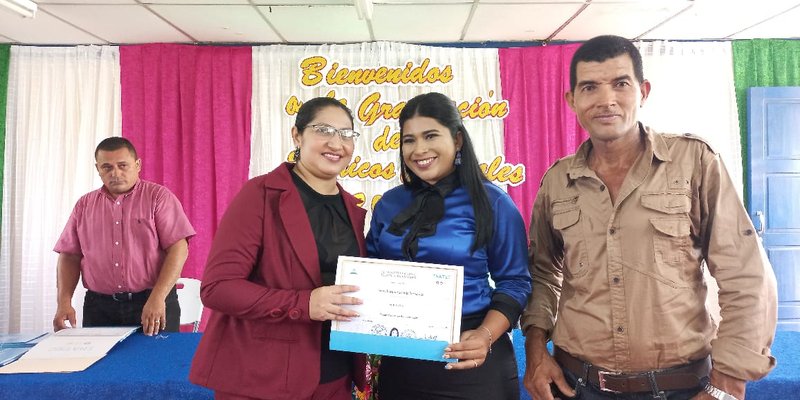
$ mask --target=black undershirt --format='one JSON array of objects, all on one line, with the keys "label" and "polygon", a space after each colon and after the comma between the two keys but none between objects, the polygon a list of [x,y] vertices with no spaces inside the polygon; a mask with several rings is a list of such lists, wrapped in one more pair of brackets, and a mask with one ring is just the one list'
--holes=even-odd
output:
[{"label": "black undershirt", "polygon": [[[341,193],[333,195],[323,195],[317,192],[293,172],[292,178],[300,194],[308,216],[315,239],[318,252],[323,286],[334,285],[337,265],[339,255],[359,256],[358,244],[342,198]],[[329,350],[331,322],[325,321],[322,328],[322,342],[320,383],[327,383],[343,377],[350,372],[352,365],[352,353]]]}]

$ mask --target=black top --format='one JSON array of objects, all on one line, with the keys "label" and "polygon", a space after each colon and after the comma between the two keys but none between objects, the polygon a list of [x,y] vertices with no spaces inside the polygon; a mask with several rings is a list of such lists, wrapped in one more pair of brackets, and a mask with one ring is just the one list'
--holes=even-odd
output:
[{"label": "black top", "polygon": [[[298,176],[292,172],[293,180],[300,194],[309,219],[317,247],[322,279],[322,285],[334,285],[337,265],[339,255],[358,256],[359,252],[358,243],[348,216],[341,193],[333,195],[324,195],[317,192]],[[321,369],[320,383],[327,383],[343,377],[350,371],[352,364],[352,354],[347,352],[331,351],[329,346],[331,322],[327,321],[323,323],[322,334]]]}]

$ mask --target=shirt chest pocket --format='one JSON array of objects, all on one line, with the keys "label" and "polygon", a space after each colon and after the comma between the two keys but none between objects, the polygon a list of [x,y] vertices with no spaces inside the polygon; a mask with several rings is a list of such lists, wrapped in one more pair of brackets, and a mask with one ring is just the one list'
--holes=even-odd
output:
[{"label": "shirt chest pocket", "polygon": [[131,236],[127,240],[140,244],[145,249],[155,249],[159,248],[158,232],[156,222],[152,215],[132,215],[128,221],[128,231]]},{"label": "shirt chest pocket", "polygon": [[691,222],[688,214],[691,209],[691,199],[688,194],[680,193],[653,193],[642,196],[641,202],[642,206],[656,212],[651,214],[649,221],[653,229],[652,238],[654,265],[657,274],[675,284],[690,283],[697,283],[701,278],[702,274],[698,257],[695,256],[691,236]]},{"label": "shirt chest pocket", "polygon": [[641,202],[642,206],[648,209],[656,211],[663,214],[686,214],[690,212],[691,208],[691,198],[689,194],[681,192],[656,192],[652,193],[646,193],[641,196]]},{"label": "shirt chest pocket", "polygon": [[577,196],[571,198],[556,200],[551,204],[552,222],[553,228],[560,233],[564,247],[564,272],[567,279],[581,276],[588,271],[588,258],[584,233],[581,222],[581,212]]}]

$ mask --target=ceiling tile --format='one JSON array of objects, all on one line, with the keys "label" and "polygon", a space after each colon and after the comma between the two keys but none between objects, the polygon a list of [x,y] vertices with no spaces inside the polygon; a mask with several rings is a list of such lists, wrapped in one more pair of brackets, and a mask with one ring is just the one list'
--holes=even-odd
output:
[{"label": "ceiling tile", "polygon": [[374,4],[391,5],[411,5],[427,7],[429,5],[424,3],[449,4],[472,4],[476,2],[472,0],[427,0],[429,1],[421,0],[372,0]]},{"label": "ceiling tile", "polygon": [[122,4],[133,5],[138,4],[136,0],[33,0],[40,6],[51,4],[68,4],[87,5],[92,4],[97,5]]},{"label": "ceiling tile", "polygon": [[150,5],[151,9],[160,15],[199,42],[227,42],[232,43],[255,42],[276,42],[280,39],[264,20],[256,7],[249,5],[224,6],[216,5]]},{"label": "ceiling tile", "polygon": [[46,44],[50,45],[61,44],[67,45],[76,44],[108,44],[104,40],[90,35],[54,17],[41,9],[34,19],[24,18],[0,6],[0,35],[8,38],[10,42],[28,44]]},{"label": "ceiling tile", "polygon": [[319,5],[340,5],[353,6],[353,0],[302,0],[298,1],[286,0],[281,1],[271,0],[252,0],[252,3],[256,5],[286,6],[296,6]]},{"label": "ceiling tile", "polygon": [[169,25],[142,5],[49,5],[41,7],[42,9],[112,43],[182,42],[191,41],[188,37]]},{"label": "ceiling tile", "polygon": [[[701,2],[696,1],[690,8],[673,19],[646,34],[642,39],[680,39],[684,40],[717,39],[727,38],[731,35],[790,8],[800,3],[796,0],[746,1],[706,0]],[[777,24],[775,20],[765,23],[773,26],[773,32],[777,33],[783,29],[797,27],[797,19],[794,23],[780,25],[784,28],[776,28]],[[748,32],[742,32],[747,38],[751,37]],[[799,29],[793,29],[796,38]]]},{"label": "ceiling tile", "polygon": [[630,38],[634,38],[651,29],[687,7],[693,1],[689,0],[651,0],[647,1],[639,1],[599,3],[593,2],[552,39],[557,40],[582,41],[599,35],[612,34]]},{"label": "ceiling tile", "polygon": [[347,6],[305,5],[301,6],[262,6],[258,7],[286,41],[296,43],[337,43],[371,41],[367,22],[358,19],[355,7]]},{"label": "ceiling tile", "polygon": [[[773,38],[800,38],[800,0],[733,1],[729,0],[591,0],[499,0],[373,0],[373,21],[358,20],[353,0],[37,0],[40,10],[35,20],[25,20],[0,7],[0,42],[30,44],[83,44],[172,42],[279,43],[345,43],[376,40],[388,40],[415,43],[447,42],[530,41],[545,39],[569,20],[569,25],[552,37],[554,41],[584,40],[600,34],[616,34],[631,38],[677,40]],[[575,12],[585,5],[586,9],[570,21]]]},{"label": "ceiling tile", "polygon": [[485,0],[477,7],[473,16],[464,39],[469,42],[492,41],[522,41],[543,40],[550,36],[562,23],[570,18],[580,7],[582,3],[578,4],[565,2],[561,4],[517,4],[513,5],[483,4]]},{"label": "ceiling tile", "polygon": [[141,3],[147,4],[160,5],[217,5],[221,6],[232,5],[248,5],[251,3],[247,0],[141,0]]},{"label": "ceiling tile", "polygon": [[404,5],[387,5],[375,4],[372,25],[376,40],[415,42],[456,42],[461,41],[461,35],[470,13],[472,4],[438,4],[432,5],[425,5],[424,7]]},{"label": "ceiling tile", "polygon": [[769,20],[752,27],[737,34],[732,37],[733,39],[752,38],[791,38],[800,39],[800,26],[798,23],[800,20],[800,3],[792,9]]},{"label": "ceiling tile", "polygon": [[[507,4],[512,3],[546,5],[566,5],[570,4],[575,5],[582,5],[588,2],[587,0],[478,0],[479,4],[491,4],[496,3]],[[595,4],[604,3],[615,3],[619,4],[624,3],[630,4],[631,3],[640,3],[658,1],[676,1],[674,0],[588,0],[588,1]],[[677,0],[681,2],[685,0]],[[687,0],[692,1],[694,0]]]},{"label": "ceiling tile", "polygon": [[549,5],[557,5],[576,4],[581,5],[586,2],[582,0],[479,0],[479,5],[498,3],[504,4],[513,3],[526,4]]}]

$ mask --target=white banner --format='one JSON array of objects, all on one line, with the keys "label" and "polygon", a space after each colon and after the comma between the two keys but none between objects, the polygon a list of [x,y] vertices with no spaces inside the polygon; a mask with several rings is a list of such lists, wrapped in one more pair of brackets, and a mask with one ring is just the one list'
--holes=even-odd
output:
[{"label": "white banner", "polygon": [[435,91],[443,93],[453,99],[460,110],[479,159],[491,180],[502,187],[507,184],[519,184],[524,178],[524,166],[506,164],[503,155],[503,119],[509,112],[508,103],[502,99],[497,49],[445,48],[386,42],[343,45],[297,46],[265,46],[253,48],[253,89],[251,178],[268,172],[287,159],[293,147],[290,133],[296,112],[303,101],[322,95],[342,100],[355,113],[354,129],[362,134],[358,140],[351,165],[342,173],[340,181],[347,190],[366,202],[364,208],[370,210],[383,192],[399,184],[399,128],[397,118],[406,101],[419,94]]}]

